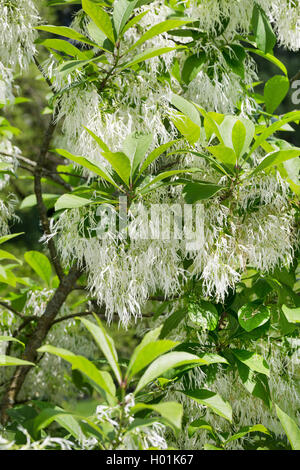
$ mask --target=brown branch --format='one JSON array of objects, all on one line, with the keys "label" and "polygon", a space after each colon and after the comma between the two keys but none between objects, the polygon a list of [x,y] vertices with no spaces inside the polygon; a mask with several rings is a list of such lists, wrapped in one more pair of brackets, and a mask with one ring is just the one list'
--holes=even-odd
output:
[{"label": "brown branch", "polygon": [[[29,339],[22,357],[22,359],[35,363],[38,355],[37,350],[43,343],[51,327],[56,316],[79,278],[81,274],[79,270],[75,267],[72,267],[68,275],[63,278],[59,286],[51,299],[48,303],[43,314],[38,320],[35,330]],[[32,366],[18,366],[3,397],[1,412],[1,419],[3,424],[5,424],[8,418],[6,410],[12,408],[16,401],[19,392],[29,371]]]},{"label": "brown branch", "polygon": [[295,81],[300,79],[300,71],[298,71],[290,80],[290,84],[291,84]]},{"label": "brown branch", "polygon": [[0,301],[0,306],[1,306],[10,311],[10,312],[24,320],[28,318],[30,318],[23,315],[8,304],[2,301]]},{"label": "brown branch", "polygon": [[[54,116],[50,122],[45,134],[43,144],[39,156],[37,164],[35,168],[34,177],[34,189],[36,197],[38,209],[43,230],[46,237],[51,235],[50,223],[47,216],[47,209],[44,203],[42,195],[42,187],[41,180],[43,173],[43,165],[45,161],[50,144],[56,125]],[[63,270],[60,264],[57,253],[55,244],[53,239],[49,237],[48,243],[51,259],[55,269],[56,273],[61,281],[64,276]]]}]

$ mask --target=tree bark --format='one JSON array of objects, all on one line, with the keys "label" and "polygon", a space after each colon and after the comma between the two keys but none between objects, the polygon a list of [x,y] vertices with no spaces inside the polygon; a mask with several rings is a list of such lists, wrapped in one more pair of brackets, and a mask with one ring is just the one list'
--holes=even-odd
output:
[{"label": "tree bark", "polygon": [[[32,362],[36,362],[38,353],[37,354],[37,349],[41,347],[51,327],[54,320],[63,304],[74,287],[81,273],[77,268],[72,267],[68,275],[63,278],[54,295],[48,303],[43,315],[39,319],[36,329],[29,340],[24,352],[22,359]],[[1,409],[1,420],[2,424],[6,423],[8,418],[7,414],[7,410],[13,407],[16,401],[19,392],[31,367],[32,366],[19,366],[16,369],[3,398]]]}]

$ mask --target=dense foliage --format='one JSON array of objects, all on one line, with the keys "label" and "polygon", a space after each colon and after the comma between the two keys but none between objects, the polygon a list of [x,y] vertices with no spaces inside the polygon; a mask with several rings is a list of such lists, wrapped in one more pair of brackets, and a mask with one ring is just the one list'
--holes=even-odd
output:
[{"label": "dense foliage", "polygon": [[[300,449],[299,338],[300,309],[299,244],[300,149],[289,140],[300,120],[298,109],[280,115],[278,109],[290,90],[296,90],[299,74],[291,78],[285,65],[274,54],[275,44],[295,52],[300,48],[299,0],[164,0],[90,0],[74,1],[0,0],[0,386],[1,408],[0,447],[12,449],[252,449]],[[37,249],[23,250],[17,243],[29,234],[18,233],[18,216],[25,223],[32,210],[38,212],[41,235]],[[278,72],[264,83],[257,73],[256,56],[275,67]],[[37,103],[25,94],[29,81],[40,110],[34,120],[38,133],[26,126],[27,115],[36,113]],[[58,25],[58,14],[72,6],[75,12],[70,26]],[[52,17],[55,26],[42,19]]]}]

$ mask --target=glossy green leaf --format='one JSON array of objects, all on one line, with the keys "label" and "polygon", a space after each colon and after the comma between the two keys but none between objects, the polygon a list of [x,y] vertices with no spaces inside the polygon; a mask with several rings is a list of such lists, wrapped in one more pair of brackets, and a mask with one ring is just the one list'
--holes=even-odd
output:
[{"label": "glossy green leaf", "polygon": [[51,264],[48,258],[44,254],[37,251],[29,251],[24,254],[24,258],[25,260],[37,274],[40,277],[50,286],[51,282],[52,275],[52,271]]},{"label": "glossy green leaf", "polygon": [[300,450],[300,430],[298,426],[295,421],[291,417],[281,410],[278,405],[275,405],[277,415],[287,436],[293,450]]},{"label": "glossy green leaf", "polygon": [[205,182],[192,182],[184,186],[183,192],[185,200],[188,204],[193,204],[198,201],[208,199],[216,195],[220,191],[225,189],[224,186],[218,185],[213,183]]},{"label": "glossy green leaf", "polygon": [[270,318],[271,312],[269,307],[262,305],[258,305],[254,302],[243,305],[238,312],[238,316],[239,322],[243,329],[249,332],[261,326],[267,322]]},{"label": "glossy green leaf", "polygon": [[39,30],[48,32],[71,39],[87,44],[94,47],[99,47],[97,44],[90,40],[73,29],[68,27],[63,26],[43,25],[35,28]]},{"label": "glossy green leaf", "polygon": [[35,366],[35,364],[31,362],[17,358],[5,355],[0,355],[0,367],[13,366],[22,366],[26,365]]},{"label": "glossy green leaf", "polygon": [[164,144],[163,144],[153,150],[147,157],[143,162],[139,170],[138,175],[138,176],[142,174],[149,166],[150,165],[167,150],[179,140],[174,140]]},{"label": "glossy green leaf", "polygon": [[0,236],[0,244],[2,244],[15,238],[19,236],[24,234],[24,232],[20,232],[22,233],[16,233],[2,236],[1,238]]},{"label": "glossy green leaf", "polygon": [[93,363],[83,356],[75,354],[67,350],[62,348],[58,348],[50,345],[45,345],[39,348],[38,352],[52,354],[62,358],[71,364],[73,369],[79,370],[79,371],[107,394],[110,399],[115,395],[115,387],[112,379],[109,373],[105,371],[100,371]]},{"label": "glossy green leaf", "polygon": [[116,187],[119,188],[107,171],[106,169],[82,156],[78,156],[74,155],[67,151],[62,149],[55,149],[56,152],[60,155],[80,165],[96,174],[104,179]]},{"label": "glossy green leaf", "polygon": [[89,330],[98,346],[106,358],[110,366],[113,371],[118,382],[120,384],[122,383],[122,379],[120,369],[118,362],[118,357],[113,340],[108,334],[104,328],[100,320],[97,317],[98,325],[97,325],[86,319],[80,317],[80,320],[86,327]]},{"label": "glossy green leaf", "polygon": [[132,177],[143,160],[147,151],[152,142],[153,138],[152,134],[136,136],[135,134],[130,134],[124,141],[122,147],[123,152],[127,155],[131,163],[131,175]]},{"label": "glossy green leaf", "polygon": [[282,310],[288,322],[293,323],[300,323],[300,308],[290,308],[285,305],[283,305],[282,308]]},{"label": "glossy green leaf", "polygon": [[20,344],[21,344],[24,348],[25,344],[16,338],[11,336],[0,336],[0,341],[9,342],[16,342]]},{"label": "glossy green leaf", "polygon": [[214,155],[216,159],[228,167],[232,169],[233,169],[236,164],[237,160],[237,157],[233,149],[229,147],[225,147],[227,146],[220,144],[216,146],[212,146],[208,147],[209,152]]},{"label": "glossy green leaf", "polygon": [[262,433],[266,435],[271,435],[270,431],[264,426],[260,424],[256,424],[258,425],[251,426],[247,426],[242,428],[235,434],[229,438],[224,442],[224,446],[228,443],[241,438],[250,433],[254,433],[258,432]]},{"label": "glossy green leaf", "polygon": [[264,358],[260,355],[254,352],[238,349],[231,349],[231,351],[236,357],[241,362],[252,370],[265,375],[270,378],[270,370],[269,366]]},{"label": "glossy green leaf", "polygon": [[179,48],[180,47],[165,47],[161,48],[151,48],[147,49],[143,52],[134,56],[134,59],[131,60],[121,65],[121,69],[131,68],[132,67],[142,62],[151,58],[165,54],[169,52],[171,52]]},{"label": "glossy green leaf", "polygon": [[189,56],[185,61],[183,65],[182,72],[182,79],[187,85],[193,80],[194,80],[200,71],[207,58],[205,53],[203,52],[199,52],[199,53]]},{"label": "glossy green leaf", "polygon": [[114,3],[113,18],[113,22],[118,37],[122,32],[134,9],[138,3],[139,0],[116,0]]},{"label": "glossy green leaf", "polygon": [[263,9],[257,4],[254,5],[252,20],[252,26],[257,46],[261,50],[265,53],[272,51],[276,43],[276,37],[269,22],[268,18],[265,13]]},{"label": "glossy green leaf", "polygon": [[255,169],[252,173],[253,174],[266,169],[282,163],[288,160],[299,157],[300,153],[300,148],[292,148],[284,150],[278,150],[268,154],[260,163]]},{"label": "glossy green leaf", "polygon": [[91,0],[82,0],[82,8],[94,22],[97,26],[107,37],[111,41],[115,44],[115,40],[112,23],[109,15],[103,8],[102,4],[97,4]]},{"label": "glossy green leaf", "polygon": [[55,210],[58,211],[64,209],[69,209],[82,207],[88,205],[89,205],[94,201],[85,198],[79,197],[74,194],[63,194],[57,201],[55,205]]},{"label": "glossy green leaf", "polygon": [[128,52],[138,47],[144,43],[148,40],[158,35],[166,32],[189,23],[193,21],[193,20],[187,18],[183,19],[181,18],[179,19],[171,19],[163,21],[157,24],[152,27],[147,31],[142,36],[127,52]]},{"label": "glossy green leaf", "polygon": [[210,408],[217,414],[222,417],[231,422],[232,420],[232,410],[230,404],[226,401],[218,394],[209,390],[205,389],[198,389],[196,390],[184,390],[182,393],[191,398],[202,405],[206,406]]},{"label": "glossy green leaf", "polygon": [[289,90],[290,85],[288,77],[280,75],[276,75],[269,79],[266,83],[264,89],[264,100],[266,105],[266,109],[268,113],[272,114],[277,108],[281,103],[286,96]]},{"label": "glossy green leaf", "polygon": [[126,185],[129,186],[131,171],[131,163],[127,155],[123,152],[102,152],[102,156],[108,161],[113,169],[119,176]]},{"label": "glossy green leaf", "polygon": [[183,412],[183,408],[181,404],[176,402],[162,402],[164,403],[152,404],[139,403],[131,409],[131,413],[135,414],[143,410],[152,410],[159,414],[166,419],[169,424],[173,427],[175,431],[179,432],[181,429],[182,420]]},{"label": "glossy green leaf", "polygon": [[171,352],[164,355],[155,360],[146,370],[137,385],[135,392],[136,393],[143,389],[146,385],[165,373],[168,369],[175,368],[187,364],[195,364],[204,365],[208,363],[205,360],[201,359],[197,356],[189,353],[181,352]]},{"label": "glossy green leaf", "polygon": [[75,57],[78,59],[85,60],[88,58],[86,54],[71,43],[65,40],[57,39],[46,39],[42,40],[38,39],[38,44],[43,46],[49,49],[54,49],[55,51],[62,52],[67,55],[70,56]]}]

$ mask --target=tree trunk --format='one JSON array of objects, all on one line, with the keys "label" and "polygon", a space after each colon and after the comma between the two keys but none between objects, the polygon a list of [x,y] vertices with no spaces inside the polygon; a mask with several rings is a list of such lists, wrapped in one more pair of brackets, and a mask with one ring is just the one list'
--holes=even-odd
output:
[{"label": "tree trunk", "polygon": [[[36,329],[30,338],[24,352],[22,359],[32,362],[36,362],[37,356],[37,349],[41,347],[51,327],[54,320],[63,304],[74,287],[81,273],[77,268],[72,267],[68,275],[63,278],[53,297],[51,299],[47,305],[44,313],[38,322]],[[6,413],[8,409],[12,408],[15,403],[18,394],[31,367],[32,366],[18,366],[3,397],[1,409],[1,420],[2,424],[6,424],[8,417]]]}]

